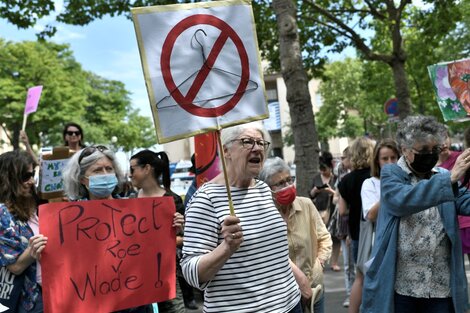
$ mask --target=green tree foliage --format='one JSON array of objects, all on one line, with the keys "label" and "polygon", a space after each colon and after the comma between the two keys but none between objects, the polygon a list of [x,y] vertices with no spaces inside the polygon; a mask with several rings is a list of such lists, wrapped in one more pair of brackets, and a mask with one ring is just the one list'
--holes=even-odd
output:
[{"label": "green tree foliage", "polygon": [[[117,146],[121,146],[127,151],[137,147],[148,147],[154,144],[156,140],[151,121],[147,118],[139,118],[137,111],[131,109],[131,105],[128,93],[121,82],[107,80],[89,72],[83,70],[75,60],[68,46],[45,42],[27,42],[13,43],[0,40],[0,124],[10,132],[10,140],[15,148],[18,147],[18,136],[22,122],[27,89],[36,85],[43,85],[43,91],[37,112],[33,113],[28,117],[27,132],[31,143],[54,146],[62,144],[62,130],[65,123],[72,121],[79,123],[84,129],[85,141],[89,143],[109,143],[112,136],[118,137]],[[128,133],[140,135],[130,142],[125,141]],[[138,124],[132,124],[137,120]]]},{"label": "green tree foliage", "polygon": [[348,137],[353,138],[367,133],[380,138],[387,127],[387,117],[384,112],[384,103],[394,95],[393,81],[390,69],[383,64],[348,58],[343,61],[332,62],[325,67],[324,79],[320,87],[323,103],[317,116],[318,124],[318,132],[322,142],[326,142],[331,137]]},{"label": "green tree foliage", "polygon": [[56,13],[55,0],[2,0],[0,3],[0,18],[4,18],[14,25],[25,29],[34,26],[39,19],[46,17],[55,21],[47,25],[43,31],[38,33],[38,37],[42,39],[55,35],[57,22],[74,25],[86,25],[96,19],[99,19],[107,15],[113,16],[122,14],[130,16],[130,8],[144,6],[170,4],[180,2],[191,2],[189,1],[175,1],[161,0],[157,1],[145,0],[102,0],[98,1],[94,0],[69,0],[63,2],[62,12]]}]

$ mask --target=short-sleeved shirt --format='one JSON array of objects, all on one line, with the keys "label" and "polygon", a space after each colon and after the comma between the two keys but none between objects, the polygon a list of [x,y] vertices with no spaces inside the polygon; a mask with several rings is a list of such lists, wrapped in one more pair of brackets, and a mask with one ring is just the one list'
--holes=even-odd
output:
[{"label": "short-sleeved shirt", "polygon": [[[33,232],[27,222],[23,222],[15,218],[9,211],[5,204],[0,204],[0,266],[7,266],[15,263],[21,254],[25,251],[28,246],[29,238],[33,237]],[[39,295],[39,288],[36,279],[36,262],[33,262],[24,272],[25,276],[24,287],[21,294],[20,303],[28,312],[33,308],[37,298]]]},{"label": "short-sleeved shirt", "polygon": [[370,177],[370,168],[365,168],[363,169],[357,169],[353,171],[348,174],[342,179],[338,185],[338,189],[342,198],[348,203],[349,211],[349,227],[351,239],[355,240],[359,240],[360,226],[362,208],[361,191],[362,185],[365,180]]}]

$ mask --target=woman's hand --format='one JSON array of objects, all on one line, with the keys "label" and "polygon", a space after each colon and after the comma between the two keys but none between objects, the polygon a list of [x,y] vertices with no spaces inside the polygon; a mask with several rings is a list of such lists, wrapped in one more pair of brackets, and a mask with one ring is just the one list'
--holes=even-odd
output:
[{"label": "woman's hand", "polygon": [[466,171],[470,168],[470,148],[469,148],[465,150],[464,150],[457,159],[454,166],[451,171],[451,182],[454,183],[460,180],[460,178],[464,176]]},{"label": "woman's hand", "polygon": [[29,139],[25,131],[24,130],[20,130],[19,137],[19,141],[26,145],[29,145]]},{"label": "woman's hand", "polygon": [[39,261],[40,261],[41,256],[41,252],[43,251],[46,246],[48,238],[44,236],[41,234],[33,236],[29,239],[29,243],[30,253],[31,257]]},{"label": "woman's hand", "polygon": [[319,189],[315,186],[311,189],[310,194],[311,197],[316,197],[317,195],[320,191],[320,189]]},{"label": "woman's hand", "polygon": [[177,234],[181,234],[183,232],[184,224],[184,216],[181,214],[177,212],[174,215],[172,227],[176,228],[176,232]]},{"label": "woman's hand", "polygon": [[327,192],[331,195],[334,196],[336,192],[333,188],[330,188],[332,187],[328,184],[327,186],[329,187],[324,188],[325,192]]},{"label": "woman's hand", "polygon": [[289,263],[292,269],[293,274],[296,281],[299,287],[301,293],[302,301],[303,304],[307,304],[308,302],[312,297],[312,292],[310,282],[307,276],[296,266],[294,262],[292,262],[289,258]]},{"label": "woman's hand", "polygon": [[243,241],[243,234],[239,218],[235,216],[226,216],[222,225],[222,230],[221,232],[225,242],[229,248],[233,254],[240,246]]}]

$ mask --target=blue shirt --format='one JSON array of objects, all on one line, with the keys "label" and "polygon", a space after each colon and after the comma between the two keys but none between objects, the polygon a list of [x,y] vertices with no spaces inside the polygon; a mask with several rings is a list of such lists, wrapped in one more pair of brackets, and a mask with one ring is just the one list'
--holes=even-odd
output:
[{"label": "blue shirt", "polygon": [[[33,232],[27,223],[17,220],[9,211],[5,204],[0,203],[0,266],[7,266],[15,263],[20,255],[25,251],[28,246],[29,238],[33,236]],[[25,276],[24,287],[21,294],[20,303],[28,312],[33,308],[37,298],[39,295],[39,288],[36,279],[36,262],[33,262],[24,272]]]}]

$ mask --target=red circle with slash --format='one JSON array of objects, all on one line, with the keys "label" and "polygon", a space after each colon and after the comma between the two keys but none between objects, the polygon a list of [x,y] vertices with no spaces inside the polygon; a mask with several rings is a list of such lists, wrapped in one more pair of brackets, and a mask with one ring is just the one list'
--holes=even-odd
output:
[{"label": "red circle with slash", "polygon": [[[215,117],[223,115],[233,109],[240,100],[243,95],[249,80],[249,63],[247,53],[242,41],[233,28],[224,21],[212,15],[200,14],[195,14],[184,19],[173,27],[166,38],[162,48],[162,53],[160,62],[164,83],[174,99],[183,109],[192,114],[203,117]],[[175,42],[182,32],[191,27],[200,24],[205,24],[213,26],[220,29],[221,33],[215,42],[208,56],[206,61],[199,71],[190,88],[185,97],[178,88],[173,79],[170,66],[171,56]],[[233,96],[226,103],[214,108],[203,108],[193,103],[196,96],[210,72],[210,71],[228,38],[232,40],[238,52],[241,63],[241,77],[239,85]]]}]

